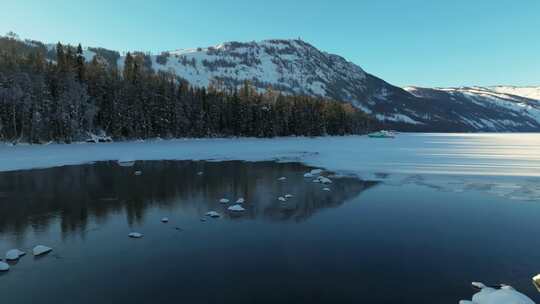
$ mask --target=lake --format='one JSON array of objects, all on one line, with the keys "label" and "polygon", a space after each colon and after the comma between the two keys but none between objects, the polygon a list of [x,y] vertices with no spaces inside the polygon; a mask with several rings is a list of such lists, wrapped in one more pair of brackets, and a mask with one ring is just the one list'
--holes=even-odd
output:
[{"label": "lake", "polygon": [[[395,173],[377,172],[370,180],[342,173],[324,172],[333,182],[328,185],[313,182],[303,174],[315,168],[292,161],[148,161],[137,161],[133,167],[121,167],[114,161],[0,173],[0,254],[17,247],[27,252],[8,272],[0,273],[0,293],[3,303],[289,303],[452,303],[472,297],[471,281],[479,281],[489,284],[508,283],[538,302],[540,298],[530,278],[540,272],[540,240],[536,234],[539,220],[538,179],[535,175],[509,176],[407,174],[394,179]],[[39,243],[55,248],[50,254],[35,259],[30,249]],[[231,212],[226,209],[242,196],[246,212]],[[204,216],[211,209],[222,214],[216,219]],[[145,234],[141,239],[127,238],[134,231]],[[286,194],[294,195],[283,203],[276,198]],[[219,203],[220,198],[229,198],[230,204]],[[163,217],[169,217],[169,223],[160,222]],[[522,158],[519,166],[526,167]]]}]

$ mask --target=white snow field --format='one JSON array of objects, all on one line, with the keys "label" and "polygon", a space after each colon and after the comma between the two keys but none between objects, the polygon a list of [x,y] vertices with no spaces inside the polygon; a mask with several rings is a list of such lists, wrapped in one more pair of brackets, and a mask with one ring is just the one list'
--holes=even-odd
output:
[{"label": "white snow field", "polygon": [[39,145],[0,145],[0,171],[7,171],[89,163],[97,161],[126,159],[147,160],[209,160],[213,161],[228,160],[261,161],[266,160],[295,161],[343,174],[353,175],[368,179],[383,179],[389,183],[440,183],[438,187],[448,187],[459,192],[468,189],[486,191],[516,199],[540,199],[540,134],[511,133],[507,134],[482,133],[460,134],[443,134],[411,133],[400,134],[394,139],[373,139],[366,136],[320,137],[315,138],[295,137],[267,139],[245,138],[219,139],[180,139],[155,141],[90,144],[83,143],[67,145],[61,144]]}]

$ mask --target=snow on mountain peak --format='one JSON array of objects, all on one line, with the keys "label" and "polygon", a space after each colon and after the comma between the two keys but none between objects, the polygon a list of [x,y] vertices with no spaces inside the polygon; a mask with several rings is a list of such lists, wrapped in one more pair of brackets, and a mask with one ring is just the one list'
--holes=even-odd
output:
[{"label": "snow on mountain peak", "polygon": [[[206,87],[212,84],[229,88],[239,87],[247,80],[259,90],[266,90],[269,86],[286,94],[296,94],[327,97],[345,97],[341,100],[350,101],[355,94],[354,90],[362,89],[366,74],[361,68],[339,56],[325,53],[320,51],[311,45],[299,39],[274,39],[255,42],[227,42],[212,47],[189,49],[181,49],[169,52],[164,52],[160,55],[151,55],[152,68],[157,71],[169,71],[186,80],[195,86]],[[355,85],[354,89],[349,86],[342,86],[344,82]],[[119,59],[119,65],[123,66],[123,58]]]}]

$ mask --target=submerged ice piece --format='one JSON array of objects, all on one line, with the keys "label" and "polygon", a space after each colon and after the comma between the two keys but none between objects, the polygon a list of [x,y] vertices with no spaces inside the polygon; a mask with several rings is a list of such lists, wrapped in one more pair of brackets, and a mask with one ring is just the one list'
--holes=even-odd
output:
[{"label": "submerged ice piece", "polygon": [[17,260],[21,257],[25,255],[26,253],[18,249],[12,249],[6,252],[5,259],[8,261],[13,261]]},{"label": "submerged ice piece", "polygon": [[34,256],[38,256],[46,254],[52,251],[52,248],[42,245],[38,245],[33,248],[33,254]]},{"label": "submerged ice piece", "polygon": [[317,175],[321,174],[323,171],[322,169],[314,169],[310,171],[310,174],[314,176]]},{"label": "submerged ice piece", "polygon": [[472,286],[480,290],[480,291],[473,296],[471,301],[467,300],[461,300],[458,304],[535,304],[532,300],[523,294],[517,291],[512,287],[508,285],[501,285],[497,287],[490,287],[483,284],[484,283],[473,282]]},{"label": "submerged ice piece", "polygon": [[309,172],[305,173],[304,176],[306,178],[311,178],[321,174],[324,171],[321,169],[314,169]]},{"label": "submerged ice piece", "polygon": [[224,204],[229,203],[229,199],[223,198],[219,200],[219,202]]},{"label": "submerged ice piece", "polygon": [[317,183],[328,184],[332,183],[332,179],[331,181],[329,178],[322,176],[320,176],[313,180],[314,183]]},{"label": "submerged ice piece", "polygon": [[206,217],[207,216],[214,218],[217,218],[221,216],[218,212],[214,211],[210,211],[206,213]]},{"label": "submerged ice piece", "polygon": [[128,237],[133,238],[142,238],[143,236],[143,234],[141,233],[136,232],[132,232],[128,234]]},{"label": "submerged ice piece", "polygon": [[0,261],[0,270],[1,272],[6,271],[8,271],[10,268],[9,264],[8,264],[4,262]]}]

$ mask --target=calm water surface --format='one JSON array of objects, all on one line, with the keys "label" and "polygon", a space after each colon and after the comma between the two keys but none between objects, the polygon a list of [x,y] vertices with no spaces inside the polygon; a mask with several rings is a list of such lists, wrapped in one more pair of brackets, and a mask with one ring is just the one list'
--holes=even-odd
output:
[{"label": "calm water surface", "polygon": [[[537,230],[540,214],[540,203],[533,200],[518,201],[490,194],[474,187],[460,193],[429,186],[425,177],[401,184],[361,180],[351,177],[332,177],[331,192],[322,191],[323,186],[303,177],[303,173],[312,169],[296,163],[242,162],[139,161],[132,167],[121,167],[112,162],[38,170],[0,173],[0,254],[12,248],[20,248],[30,253],[33,245],[42,244],[55,248],[52,254],[39,258],[26,255],[7,272],[0,275],[0,303],[332,303],[453,303],[471,296],[470,282],[509,283],[527,294],[536,301],[540,300],[530,281],[531,276],[540,272],[540,241]],[[230,213],[217,201],[223,197],[233,200],[244,196],[247,211],[241,214]],[[210,209],[222,213],[222,218],[201,220]],[[126,236],[131,230],[144,233],[143,239],[131,239]],[[287,193],[295,195],[283,205],[276,197]],[[171,220],[166,224],[159,222],[165,216]],[[134,170],[142,170],[142,176],[134,176]],[[277,181],[280,176],[288,177],[287,181]]]}]

